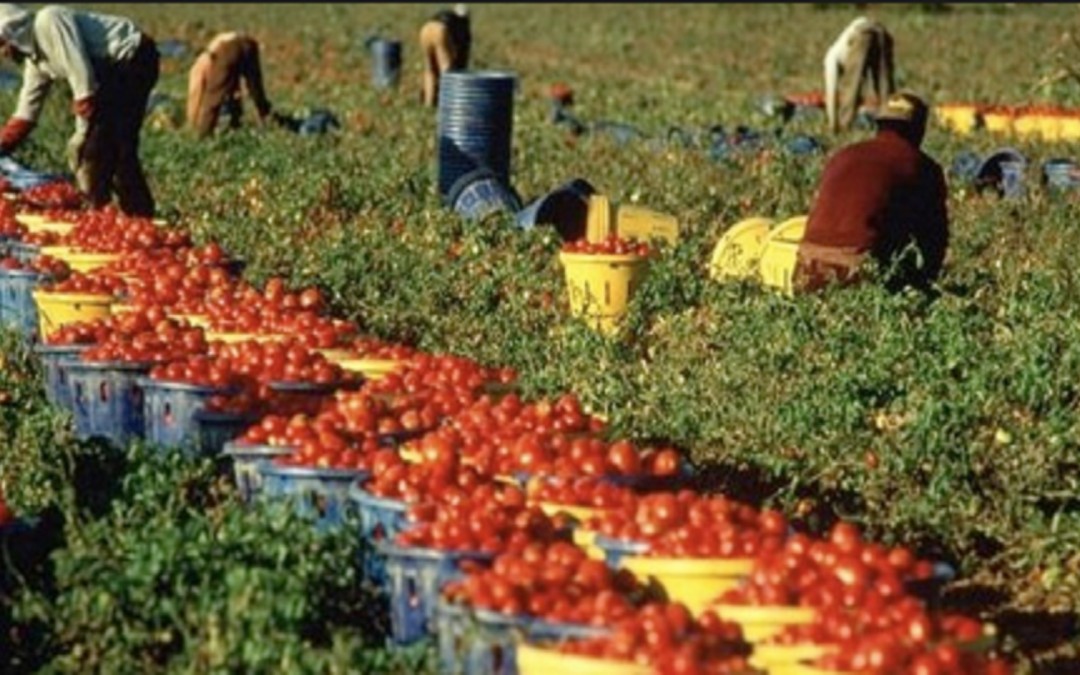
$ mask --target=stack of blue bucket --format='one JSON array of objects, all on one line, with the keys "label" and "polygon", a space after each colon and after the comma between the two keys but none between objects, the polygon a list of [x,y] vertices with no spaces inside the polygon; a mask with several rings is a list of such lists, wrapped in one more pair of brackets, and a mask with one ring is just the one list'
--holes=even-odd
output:
[{"label": "stack of blue bucket", "polygon": [[377,89],[387,89],[395,87],[399,84],[402,59],[402,42],[380,38],[374,38],[369,41],[369,51],[371,58],[371,75],[373,87]]},{"label": "stack of blue bucket", "polygon": [[440,197],[447,198],[454,184],[464,175],[481,168],[490,169],[504,185],[510,185],[511,147],[514,91],[516,87],[516,74],[499,71],[448,71],[441,76],[438,105],[438,186]]}]

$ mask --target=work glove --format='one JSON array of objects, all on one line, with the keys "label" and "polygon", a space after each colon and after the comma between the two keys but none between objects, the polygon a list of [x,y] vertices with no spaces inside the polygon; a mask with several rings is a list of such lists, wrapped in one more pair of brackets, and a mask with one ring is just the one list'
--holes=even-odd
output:
[{"label": "work glove", "polygon": [[9,119],[0,131],[0,155],[4,156],[8,155],[17,148],[33,129],[35,123],[16,117]]}]

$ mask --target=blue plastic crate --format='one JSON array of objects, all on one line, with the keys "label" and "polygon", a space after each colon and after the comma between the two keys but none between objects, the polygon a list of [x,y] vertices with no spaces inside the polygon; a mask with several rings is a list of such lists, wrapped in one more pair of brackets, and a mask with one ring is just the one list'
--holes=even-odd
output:
[{"label": "blue plastic crate", "polygon": [[136,438],[143,438],[145,431],[143,391],[138,381],[148,373],[153,364],[137,362],[88,362],[72,359],[61,362],[61,368],[66,368],[69,380],[76,432],[80,438],[101,437],[121,446]]},{"label": "blue plastic crate", "polygon": [[520,638],[532,642],[546,642],[595,638],[610,634],[611,628],[584,625],[549,622],[526,615],[508,615],[484,609],[474,609],[451,603],[440,597],[436,611],[436,622],[440,672],[467,675],[513,675],[517,673],[516,646]]},{"label": "blue plastic crate", "polygon": [[257,467],[262,480],[261,497],[268,499],[292,499],[299,513],[313,517],[319,529],[342,526],[352,508],[348,496],[352,483],[368,479],[369,473],[360,470],[334,469],[276,465],[271,462],[264,462]]},{"label": "blue plastic crate", "polygon": [[198,452],[198,429],[194,414],[203,410],[212,396],[230,393],[228,389],[143,378],[139,383],[143,390],[144,400],[145,436],[147,440],[164,447],[175,448],[184,447],[193,452]]},{"label": "blue plastic crate", "polygon": [[515,634],[527,635],[527,626],[533,621],[526,615],[512,616],[484,610],[475,610],[448,602],[440,597],[436,611],[436,623],[440,673],[459,675],[517,675]]},{"label": "blue plastic crate", "polygon": [[616,570],[620,568],[623,557],[640,555],[648,551],[648,543],[614,539],[597,534],[593,543],[604,552],[605,562],[611,569]]},{"label": "blue plastic crate", "polygon": [[1,270],[0,275],[0,321],[5,326],[19,331],[30,342],[37,338],[39,327],[37,307],[31,292],[50,277],[39,272],[24,270]]},{"label": "blue plastic crate", "polygon": [[200,410],[193,414],[197,431],[197,446],[201,454],[210,456],[222,453],[227,444],[242,436],[247,429],[258,421],[258,417],[254,415],[241,413],[234,413]]},{"label": "blue plastic crate", "polygon": [[[408,526],[406,518],[408,504],[402,500],[383,498],[373,495],[362,488],[359,482],[350,487],[349,498],[358,516],[360,536],[365,543],[373,545],[381,541],[391,540]],[[363,574],[375,584],[386,587],[387,583],[385,560],[376,552],[368,551],[362,554],[361,566]]]},{"label": "blue plastic crate", "polygon": [[445,584],[460,577],[459,563],[465,560],[489,561],[494,557],[490,554],[470,551],[446,551],[423,548],[401,547],[384,541],[376,544],[376,549],[385,559],[389,587],[392,642],[402,645],[415,642],[436,631],[435,614],[440,592]]},{"label": "blue plastic crate", "polygon": [[41,251],[41,246],[33,244],[28,244],[21,241],[13,241],[8,244],[9,254],[20,262],[27,265],[40,255]]},{"label": "blue plastic crate", "polygon": [[62,361],[76,359],[80,353],[89,347],[89,345],[48,345],[40,344],[34,346],[34,352],[38,355],[43,369],[46,398],[53,405],[74,413],[74,407],[69,386],[67,369],[61,366]]},{"label": "blue plastic crate", "polygon": [[292,446],[275,446],[260,444],[249,444],[230,441],[223,445],[222,453],[233,460],[234,481],[244,501],[251,502],[261,493],[263,478],[260,470],[263,465],[269,465],[275,457],[286,456],[296,449]]}]

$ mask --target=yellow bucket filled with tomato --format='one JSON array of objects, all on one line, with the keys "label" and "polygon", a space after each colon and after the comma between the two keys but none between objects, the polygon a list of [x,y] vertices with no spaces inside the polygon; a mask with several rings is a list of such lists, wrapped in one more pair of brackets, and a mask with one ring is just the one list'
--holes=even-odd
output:
[{"label": "yellow bucket filled with tomato", "polygon": [[774,637],[786,628],[793,626],[808,625],[816,620],[816,612],[813,608],[793,606],[762,606],[713,603],[708,606],[722,619],[738,623],[742,628],[744,637],[748,642],[755,643]]},{"label": "yellow bucket filled with tomato", "polygon": [[653,578],[664,587],[670,600],[683,603],[695,616],[704,611],[711,601],[723,593],[739,585],[751,572],[754,562],[752,558],[707,558],[701,559],[637,556],[629,556],[622,559],[621,566],[643,579]]},{"label": "yellow bucket filled with tomato", "polygon": [[75,322],[90,321],[111,316],[114,299],[112,295],[83,293],[63,293],[34,290],[32,296],[38,311],[40,333],[44,342],[64,325]]},{"label": "yellow bucket filled with tomato", "polygon": [[613,333],[627,313],[630,300],[648,272],[648,257],[631,254],[597,254],[564,252],[559,253],[559,259],[564,268],[571,312],[575,316],[584,318],[591,327],[603,333]]}]

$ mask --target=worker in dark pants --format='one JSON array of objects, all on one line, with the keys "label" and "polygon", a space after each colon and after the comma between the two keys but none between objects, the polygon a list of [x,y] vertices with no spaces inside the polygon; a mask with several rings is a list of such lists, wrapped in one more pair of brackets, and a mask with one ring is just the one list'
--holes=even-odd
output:
[{"label": "worker in dark pants", "polygon": [[919,97],[904,92],[892,95],[876,115],[878,130],[876,137],[844,147],[829,159],[823,171],[817,197],[809,213],[806,230],[797,252],[795,287],[803,291],[814,291],[834,281],[844,284],[859,281],[863,262],[871,258],[887,271],[886,286],[895,291],[908,285],[927,290],[940,274],[949,239],[946,184],[941,166],[920,149],[927,125],[928,107]]},{"label": "worker in dark pants", "polygon": [[425,63],[422,87],[422,103],[426,106],[435,108],[438,104],[439,81],[442,74],[450,70],[463,70],[468,68],[471,46],[471,34],[470,21],[467,8],[464,4],[458,4],[453,11],[442,10],[422,25],[419,37],[421,50]]},{"label": "worker in dark pants", "polygon": [[223,113],[229,119],[229,128],[239,128],[242,114],[240,90],[242,80],[248,96],[255,107],[260,123],[271,121],[284,124],[288,121],[274,113],[264,90],[260,60],[260,44],[252,37],[236,31],[217,35],[197,58],[190,71],[186,112],[187,125],[201,138],[211,135]]},{"label": "worker in dark pants", "polygon": [[159,77],[159,55],[154,41],[127,18],[50,5],[33,12],[12,4],[0,4],[0,53],[24,66],[23,82],[15,112],[0,131],[0,154],[9,154],[23,142],[36,125],[53,82],[65,79],[71,88],[77,127],[67,146],[69,165],[75,174],[77,185],[95,209],[105,205],[115,196],[123,213],[134,216],[153,216],[154,202],[138,156],[139,138],[149,97]]}]

